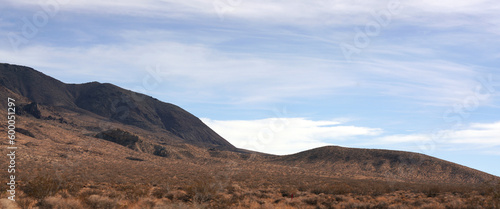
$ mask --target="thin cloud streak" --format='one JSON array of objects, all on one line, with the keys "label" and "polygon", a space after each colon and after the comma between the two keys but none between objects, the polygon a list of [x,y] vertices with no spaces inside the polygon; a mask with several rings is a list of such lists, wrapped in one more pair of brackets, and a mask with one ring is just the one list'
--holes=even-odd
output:
[{"label": "thin cloud streak", "polygon": [[[148,0],[144,1],[126,0],[118,2],[110,2],[94,0],[58,0],[61,4],[61,10],[107,14],[111,13],[132,16],[155,17],[165,17],[191,19],[199,18],[200,16],[212,18],[217,21],[222,13],[224,17],[223,21],[234,20],[243,21],[250,21],[256,23],[293,25],[307,27],[322,25],[334,26],[363,25],[367,23],[367,19],[372,18],[372,13],[384,11],[392,4],[400,4],[401,8],[395,19],[417,25],[424,25],[435,28],[452,27],[473,27],[478,24],[477,17],[482,16],[488,17],[485,21],[498,26],[498,22],[493,21],[499,17],[498,10],[500,6],[497,1],[490,0],[476,1],[469,0],[448,2],[449,1],[426,1],[412,2],[395,0],[387,1],[379,1],[357,2],[318,0],[320,1],[287,1],[279,0],[265,1],[261,0],[220,2],[214,1],[193,0],[179,1],[168,0],[158,1]],[[29,7],[37,9],[39,2],[27,0],[7,0],[6,4],[19,8]]]}]

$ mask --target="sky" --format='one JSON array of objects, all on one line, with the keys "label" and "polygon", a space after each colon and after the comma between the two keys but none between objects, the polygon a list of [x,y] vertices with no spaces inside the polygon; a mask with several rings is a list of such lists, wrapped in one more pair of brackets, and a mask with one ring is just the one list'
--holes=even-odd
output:
[{"label": "sky", "polygon": [[86,0],[0,0],[0,62],[29,66],[66,83],[82,83],[94,81],[110,83],[155,97],[162,101],[178,105],[192,113],[237,147],[280,155],[290,154],[326,145],[411,151],[433,156],[500,176],[500,49],[500,2],[493,0],[418,1],[396,0],[367,1],[349,0],[183,0],[132,0],[112,1]]}]

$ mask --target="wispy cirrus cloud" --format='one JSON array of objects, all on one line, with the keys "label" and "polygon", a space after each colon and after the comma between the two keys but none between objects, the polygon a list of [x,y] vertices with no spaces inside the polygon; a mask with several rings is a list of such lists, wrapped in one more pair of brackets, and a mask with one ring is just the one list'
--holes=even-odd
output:
[{"label": "wispy cirrus cloud", "polygon": [[[222,10],[226,20],[235,19],[271,24],[299,25],[305,27],[321,25],[364,25],[374,11],[384,11],[392,4],[401,5],[401,10],[398,14],[398,19],[417,24],[438,27],[474,26],[478,23],[475,18],[479,16],[498,17],[498,10],[500,6],[496,1],[488,0],[474,1],[470,0],[454,1],[427,1],[411,2],[395,0],[385,1],[354,2],[321,0],[315,1],[285,1],[281,0],[265,1],[261,0],[243,1],[210,1],[196,0],[178,1],[168,0],[156,1],[150,0],[142,1],[128,0],[117,2],[109,2],[93,0],[64,0],[41,2],[37,2],[26,0],[9,0],[4,2],[14,7],[22,8],[28,6],[34,8],[41,4],[48,4],[59,1],[62,10],[108,14],[112,13],[132,16],[190,18],[205,16],[218,19]],[[484,20],[490,23],[499,23],[493,19],[488,18]]]},{"label": "wispy cirrus cloud", "polygon": [[[285,60],[279,56],[226,52],[220,49],[214,48],[212,44],[186,43],[160,40],[161,37],[170,36],[177,37],[176,33],[164,33],[160,31],[142,34],[128,31],[124,31],[122,36],[124,43],[90,45],[73,47],[36,45],[23,48],[14,53],[7,49],[0,49],[0,54],[4,62],[19,63],[41,69],[68,82],[82,82],[90,80],[97,80],[116,83],[123,86],[141,85],[142,80],[136,78],[147,73],[146,69],[153,66],[160,66],[156,74],[162,81],[159,85],[159,89],[172,89],[172,92],[162,91],[162,95],[171,96],[180,94],[185,99],[192,97],[202,101],[215,100],[236,104],[249,103],[267,103],[292,99],[300,99],[328,95],[344,95],[355,90],[352,94],[372,96],[377,95],[403,98],[429,105],[445,106],[462,101],[473,93],[478,83],[477,78],[481,73],[475,67],[437,59],[424,62],[417,60],[400,61],[380,58],[351,63],[291,54]],[[72,70],[72,74],[65,78],[67,69]],[[480,105],[487,104],[488,101],[483,101]],[[76,80],[83,77],[87,80]],[[226,92],[221,94],[216,92]]]}]

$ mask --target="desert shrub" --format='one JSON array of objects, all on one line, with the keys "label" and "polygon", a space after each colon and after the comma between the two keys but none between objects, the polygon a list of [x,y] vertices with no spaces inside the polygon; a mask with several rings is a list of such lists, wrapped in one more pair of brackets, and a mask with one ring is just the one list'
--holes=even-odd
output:
[{"label": "desert shrub", "polygon": [[128,184],[124,185],[120,185],[115,189],[118,191],[123,193],[126,199],[134,201],[137,201],[148,194],[149,187],[147,185],[137,184]]},{"label": "desert shrub", "polygon": [[141,199],[138,203],[137,202],[138,208],[145,209],[151,209],[155,208],[156,204],[155,201],[149,198],[145,198],[147,199]]},{"label": "desert shrub", "polygon": [[389,208],[389,204],[386,202],[380,202],[375,205],[370,208],[374,209],[385,209]]},{"label": "desert shrub", "polygon": [[309,191],[310,185],[304,184],[302,184],[298,186],[298,191],[304,192]]},{"label": "desert shrub", "polygon": [[350,209],[367,209],[372,208],[369,203],[354,203],[350,202],[352,203],[347,203],[343,205],[343,208]]},{"label": "desert shrub", "polygon": [[59,197],[48,197],[44,199],[39,203],[39,208],[42,209],[80,209],[83,207],[79,201],[75,199],[66,199]]},{"label": "desert shrub", "polygon": [[[16,200],[16,202],[21,209],[30,209],[34,207],[34,205],[38,202],[34,199],[29,197],[23,197],[25,198],[20,198]],[[7,208],[9,207],[5,207],[3,208]]]},{"label": "desert shrub", "polygon": [[425,195],[426,193],[427,197],[436,197],[441,191],[440,187],[438,186],[432,186],[428,187],[425,191]]},{"label": "desert shrub", "polygon": [[291,198],[293,194],[295,197],[296,195],[298,191],[299,190],[289,187],[283,187],[285,188],[280,188],[280,190],[279,191],[283,198],[284,197]]},{"label": "desert shrub", "polygon": [[226,209],[234,208],[233,207],[233,205],[237,204],[237,201],[233,201],[235,200],[232,198],[217,198],[216,201],[211,202],[208,206],[208,208]]},{"label": "desert shrub", "polygon": [[347,194],[351,192],[351,190],[349,186],[347,185],[334,185],[331,184],[327,185],[322,185],[312,189],[311,192],[311,193],[318,194],[324,193],[325,194],[329,194],[338,195]]},{"label": "desert shrub", "polygon": [[46,175],[40,175],[29,181],[28,181],[24,187],[22,187],[23,192],[28,196],[31,197],[41,200],[49,196],[51,196],[57,193],[61,188],[61,186],[63,182],[59,179],[56,178],[52,175],[44,174]]},{"label": "desert shrub", "polygon": [[103,193],[103,191],[98,189],[84,188],[79,191],[78,196],[79,198],[83,199],[87,198],[92,195],[102,195]]},{"label": "desert shrub", "polygon": [[340,202],[348,200],[343,196],[337,195],[335,196],[334,197],[335,201]]},{"label": "desert shrub", "polygon": [[187,187],[187,194],[192,198],[193,202],[196,202],[201,203],[209,201],[215,198],[217,191],[217,187],[212,178],[207,177],[205,178],[201,178],[194,181],[191,185]]},{"label": "desert shrub", "polygon": [[227,192],[229,194],[235,194],[236,192],[240,192],[242,190],[240,186],[236,184],[228,184],[227,188],[226,186]]},{"label": "desert shrub", "polygon": [[316,197],[310,197],[312,198],[307,198],[303,200],[303,202],[309,205],[317,205],[318,203],[318,198]]},{"label": "desert shrub", "polygon": [[64,184],[62,186],[61,184],[61,189],[66,191],[68,195],[75,196],[84,188],[84,184],[80,182],[82,181],[80,180],[73,179],[69,180],[64,180]]},{"label": "desert shrub", "polygon": [[169,192],[169,194],[167,194],[167,199],[171,194],[173,197],[173,199],[178,200],[183,202],[187,202],[191,201],[192,197],[192,196],[187,193],[186,191],[181,190],[177,190],[173,192]]},{"label": "desert shrub", "polygon": [[[156,197],[156,198],[160,199],[164,197],[166,197],[166,196],[170,190],[169,186],[165,185],[161,185],[161,186],[154,188],[152,192],[152,196]],[[170,197],[169,199],[171,199]]]},{"label": "desert shrub", "polygon": [[116,201],[111,199],[110,198],[97,195],[92,195],[85,199],[84,198],[84,203],[91,208],[100,209],[113,209],[117,208],[118,205]]}]

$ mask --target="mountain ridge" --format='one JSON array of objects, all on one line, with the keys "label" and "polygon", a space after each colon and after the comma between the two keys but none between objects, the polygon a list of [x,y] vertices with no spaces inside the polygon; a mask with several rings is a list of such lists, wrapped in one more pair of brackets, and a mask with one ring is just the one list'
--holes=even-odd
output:
[{"label": "mountain ridge", "polygon": [[128,125],[132,125],[146,129],[159,128],[168,131],[190,143],[202,146],[217,147],[224,149],[228,149],[235,150],[235,147],[220,136],[203,123],[200,119],[176,105],[162,102],[149,96],[133,92],[108,83],[93,82],[81,84],[66,84],[31,68],[27,67],[7,64],[0,64],[0,84],[13,92],[25,97],[32,101],[42,105],[61,107],[76,110],[82,109],[106,118],[118,121]]},{"label": "mountain ridge", "polygon": [[[245,162],[252,159],[260,163],[265,163],[265,167],[273,168],[277,166],[284,166],[288,169],[297,167],[316,174],[335,177],[370,178],[383,180],[416,182],[423,181],[452,183],[457,181],[472,184],[479,184],[500,178],[471,168],[418,153],[388,150],[349,148],[334,146],[321,147],[289,155],[280,156],[238,149],[207,126],[198,118],[185,110],[173,104],[162,102],[150,96],[133,92],[108,83],[91,82],[80,84],[66,84],[28,67],[0,63],[0,92],[7,94],[19,94],[23,103],[36,102],[43,108],[50,108],[54,107],[67,109],[71,113],[64,117],[58,116],[42,117],[38,120],[51,120],[55,118],[62,123],[69,119],[71,125],[83,120],[82,116],[101,121],[109,121],[117,125],[124,124],[126,128],[137,127],[122,133],[131,136],[137,134],[137,140],[133,137],[132,143],[125,143],[118,138],[103,137],[113,129],[104,129],[91,123],[71,126],[65,129],[71,130],[75,129],[86,134],[75,134],[85,140],[106,139],[105,146],[123,146],[132,150],[126,152],[149,154],[169,159],[174,156],[181,160],[196,160],[188,163],[211,162],[240,161]],[[29,131],[34,135],[51,135],[47,132],[35,129]],[[197,147],[186,146],[178,143],[186,143]],[[130,159],[140,159],[134,156]]]}]

